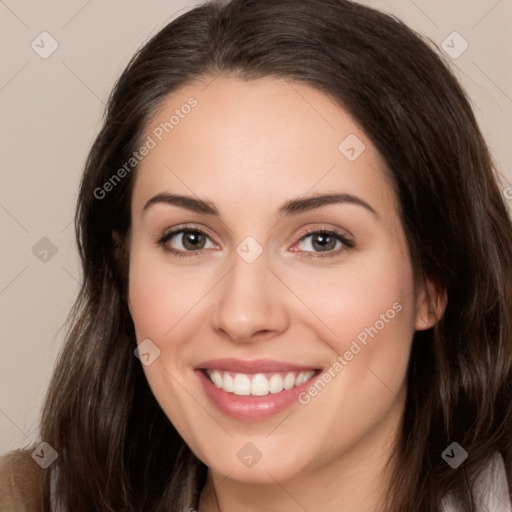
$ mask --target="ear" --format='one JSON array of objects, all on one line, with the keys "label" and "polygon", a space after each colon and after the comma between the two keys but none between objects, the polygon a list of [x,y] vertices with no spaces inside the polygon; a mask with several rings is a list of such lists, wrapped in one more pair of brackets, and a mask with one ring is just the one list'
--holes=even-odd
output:
[{"label": "ear", "polygon": [[425,330],[431,328],[440,320],[443,315],[447,305],[448,299],[446,290],[440,285],[433,280],[426,278],[423,284],[418,291],[417,300],[415,330]]}]

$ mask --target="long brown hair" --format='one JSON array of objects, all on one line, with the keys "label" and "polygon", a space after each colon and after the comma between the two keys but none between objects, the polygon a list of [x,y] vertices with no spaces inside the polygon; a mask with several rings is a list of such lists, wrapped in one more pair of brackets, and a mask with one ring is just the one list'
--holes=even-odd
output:
[{"label": "long brown hair", "polygon": [[[415,33],[393,17],[347,0],[234,0],[230,2],[212,2],[196,7],[165,26],[130,61],[110,96],[103,126],[90,151],[81,183],[76,219],[77,240],[83,269],[83,285],[71,315],[67,341],[55,371],[43,412],[41,435],[60,455],[44,473],[42,508],[76,512],[105,511],[186,511],[197,505],[198,493],[205,480],[206,468],[190,450],[156,402],[133,351],[136,346],[133,324],[125,300],[129,259],[126,242],[130,231],[130,200],[136,166],[105,195],[97,192],[140,146],[146,125],[168,94],[198,78],[230,73],[246,80],[274,76],[305,83],[329,95],[352,115],[385,159],[399,201],[416,279],[432,278],[448,292],[446,313],[433,329],[415,333],[409,367],[404,418],[389,465],[393,483],[384,507],[387,512],[441,511],[441,498],[450,492],[464,511],[477,512],[470,483],[497,450],[510,466],[512,454],[512,227],[490,157],[465,93],[437,53]],[[470,454],[458,469],[452,469],[440,455],[455,440]],[[112,238],[113,230],[121,234],[117,245]]]}]

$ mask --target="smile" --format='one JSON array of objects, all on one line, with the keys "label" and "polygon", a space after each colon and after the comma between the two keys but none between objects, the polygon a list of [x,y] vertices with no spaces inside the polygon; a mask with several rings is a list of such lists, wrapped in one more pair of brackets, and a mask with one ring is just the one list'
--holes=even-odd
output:
[{"label": "smile", "polygon": [[245,360],[229,358],[205,361],[199,364],[194,368],[206,397],[219,412],[236,420],[253,422],[264,420],[285,411],[298,402],[298,395],[306,389],[322,370],[318,367],[273,360]]},{"label": "smile", "polygon": [[232,394],[243,396],[265,396],[271,393],[278,393],[300,385],[310,379],[317,373],[313,370],[298,372],[280,372],[251,374],[237,373],[220,370],[209,370],[205,370],[205,372],[213,384],[218,388]]}]

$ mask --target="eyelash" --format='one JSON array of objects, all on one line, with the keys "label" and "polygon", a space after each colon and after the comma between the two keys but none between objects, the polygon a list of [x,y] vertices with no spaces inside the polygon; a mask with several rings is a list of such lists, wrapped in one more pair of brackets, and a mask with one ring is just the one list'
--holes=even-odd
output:
[{"label": "eyelash", "polygon": [[[344,247],[334,251],[335,250],[314,253],[313,251],[295,251],[308,259],[315,258],[319,258],[334,257],[345,251],[353,249],[356,245],[353,241],[348,239],[343,233],[335,229],[311,228],[304,233],[299,240],[299,243],[312,234],[316,234],[332,236],[342,243]],[[190,232],[199,233],[209,238],[208,234],[203,230],[193,226],[184,226],[180,228],[166,233],[157,240],[157,245],[162,248],[167,252],[175,256],[183,258],[189,258],[205,254],[209,250],[187,251],[182,251],[167,247],[165,244],[176,235],[180,233]]]},{"label": "eyelash", "polygon": [[328,235],[333,237],[342,243],[342,247],[340,249],[327,251],[323,252],[305,251],[302,253],[302,257],[310,258],[325,258],[338,256],[342,252],[353,249],[356,245],[354,241],[348,239],[346,235],[339,231],[333,228],[328,229],[322,228],[310,228],[300,237],[299,242],[303,240],[312,234]]}]

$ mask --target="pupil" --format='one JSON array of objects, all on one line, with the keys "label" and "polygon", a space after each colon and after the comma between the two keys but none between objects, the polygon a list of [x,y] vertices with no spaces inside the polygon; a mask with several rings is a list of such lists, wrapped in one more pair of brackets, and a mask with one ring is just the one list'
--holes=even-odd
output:
[{"label": "pupil", "polygon": [[187,232],[185,232],[184,240],[183,245],[188,249],[197,249],[201,244],[201,248],[202,246],[201,241],[205,241],[200,239],[202,238],[202,234],[198,232],[190,231]]},{"label": "pupil", "polygon": [[328,235],[316,235],[313,240],[313,246],[314,246],[316,250],[317,248],[324,249],[334,249],[334,247],[332,247],[332,242],[335,242],[334,238]]}]

